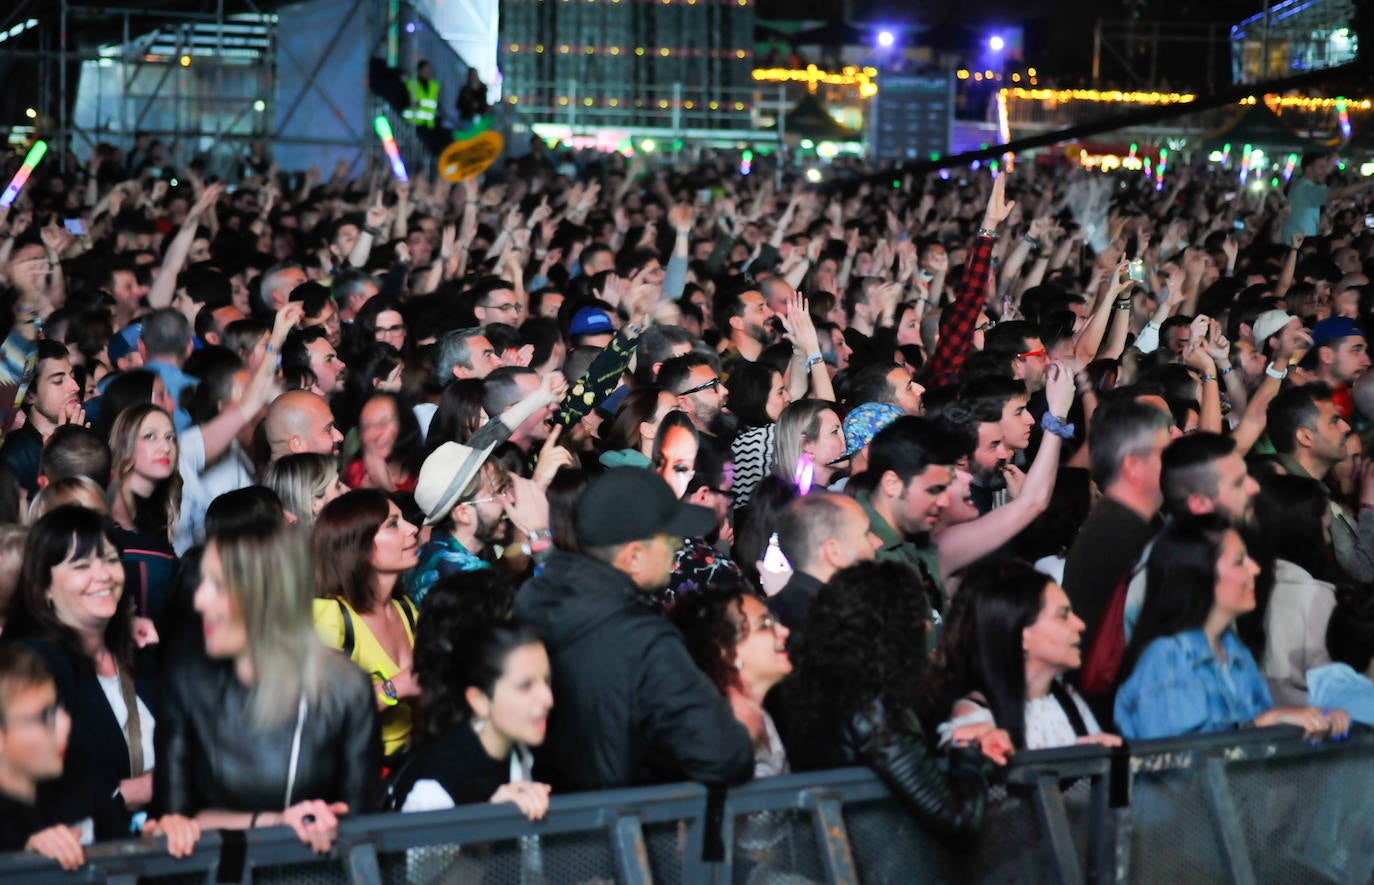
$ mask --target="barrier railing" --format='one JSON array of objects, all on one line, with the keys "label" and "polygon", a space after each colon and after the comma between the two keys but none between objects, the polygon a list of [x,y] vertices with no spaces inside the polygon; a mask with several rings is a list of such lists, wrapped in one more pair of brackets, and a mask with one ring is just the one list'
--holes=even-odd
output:
[{"label": "barrier railing", "polygon": [[335,848],[328,856],[315,856],[286,829],[206,833],[188,859],[172,859],[155,839],[88,847],[86,867],[67,874],[37,855],[0,855],[0,881],[7,883],[147,882],[414,883],[626,883],[991,882],[1370,882],[1374,872],[1374,734],[1365,729],[1343,742],[1306,746],[1294,728],[1276,728],[1135,744],[1121,751],[1089,746],[1019,754],[991,792],[983,833],[974,849],[954,851],[921,828],[870,770],[854,768],[766,779],[726,792],[685,784],[554,797],[546,820],[531,824],[509,805],[481,805],[421,814],[364,816],[343,820]]}]

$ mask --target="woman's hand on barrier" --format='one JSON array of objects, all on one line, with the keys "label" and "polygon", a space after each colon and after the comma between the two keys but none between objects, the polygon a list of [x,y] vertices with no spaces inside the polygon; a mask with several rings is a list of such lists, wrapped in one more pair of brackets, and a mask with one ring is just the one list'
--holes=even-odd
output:
[{"label": "woman's hand on barrier", "polygon": [[523,781],[517,781],[502,785],[493,795],[490,801],[494,804],[507,803],[515,804],[529,820],[540,820],[546,815],[549,806],[550,786],[542,783]]},{"label": "woman's hand on barrier", "polygon": [[189,856],[193,851],[201,833],[199,825],[195,820],[181,815],[169,814],[160,819],[148,821],[141,833],[146,836],[165,836],[168,851],[171,856],[178,858]]},{"label": "woman's hand on barrier", "polygon": [[1007,731],[1003,729],[994,729],[983,735],[977,742],[984,756],[991,761],[1000,766],[1005,766],[1014,752],[1014,745]]},{"label": "woman's hand on barrier", "polygon": [[1102,732],[1095,734],[1087,735],[1077,738],[1076,744],[1081,745],[1098,745],[1106,747],[1117,747],[1122,746],[1123,740],[1119,735]]},{"label": "woman's hand on barrier", "polygon": [[84,853],[76,829],[63,825],[57,825],[38,832],[30,836],[25,846],[26,851],[34,852],[58,862],[64,870],[75,870],[84,863]]},{"label": "woman's hand on barrier", "polygon": [[1343,710],[1326,710],[1314,707],[1282,707],[1269,710],[1257,717],[1254,724],[1259,727],[1281,724],[1295,725],[1303,729],[1305,740],[1320,740],[1330,736],[1341,736],[1349,732],[1349,715]]},{"label": "woman's hand on barrier", "polygon": [[309,846],[317,853],[323,854],[328,852],[337,836],[338,816],[347,813],[349,807],[344,803],[328,803],[321,800],[308,800],[289,807],[280,814],[280,823],[291,827],[303,843]]}]

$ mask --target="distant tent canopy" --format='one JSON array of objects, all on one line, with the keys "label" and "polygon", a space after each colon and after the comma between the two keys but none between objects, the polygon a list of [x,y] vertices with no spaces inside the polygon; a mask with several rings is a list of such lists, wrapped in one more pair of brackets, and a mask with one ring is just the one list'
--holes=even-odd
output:
[{"label": "distant tent canopy", "polygon": [[1331,146],[1326,140],[1306,137],[1293,131],[1261,101],[1239,108],[1227,123],[1205,136],[1204,141],[1204,151],[1222,150],[1227,143],[1237,149],[1244,144],[1251,144],[1271,151],[1284,150],[1301,152]]},{"label": "distant tent canopy", "polygon": [[[837,122],[825,109],[817,97],[813,95],[807,95],[786,114],[784,126],[784,135],[790,139],[806,138],[815,141],[861,141],[864,135],[860,130],[850,129]],[[775,123],[770,129],[778,129]]]}]

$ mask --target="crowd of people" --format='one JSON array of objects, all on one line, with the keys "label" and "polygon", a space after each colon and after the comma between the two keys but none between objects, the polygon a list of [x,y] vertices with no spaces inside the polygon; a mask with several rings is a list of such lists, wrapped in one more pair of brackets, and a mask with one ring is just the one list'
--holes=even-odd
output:
[{"label": "crowd of people", "polygon": [[1313,740],[1344,738],[1354,719],[1374,724],[1374,460],[1361,454],[1374,409],[1365,330],[1374,308],[1374,233],[1364,228],[1365,194],[1314,153],[1289,192],[1235,192],[1233,172],[1179,168],[1162,179],[1031,164],[947,179],[856,167],[827,187],[740,168],[726,154],[658,167],[612,155],[520,157],[483,182],[394,181],[379,168],[307,175],[294,191],[269,163],[233,186],[101,145],[84,166],[40,171],[0,221],[6,414],[0,480],[0,850],[34,850],[75,868],[91,841],[157,833],[180,856],[207,830],[288,826],[317,851],[329,851],[341,815],[507,801],[538,820],[555,794],[689,779],[715,785],[839,765],[871,765],[923,825],[956,844],[975,839],[995,771],[1020,751],[1288,723]]}]

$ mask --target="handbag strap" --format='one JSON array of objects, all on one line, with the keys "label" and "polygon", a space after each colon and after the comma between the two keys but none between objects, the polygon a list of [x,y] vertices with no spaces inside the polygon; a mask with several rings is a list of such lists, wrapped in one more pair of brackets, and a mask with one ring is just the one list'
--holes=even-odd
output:
[{"label": "handbag strap", "polygon": [[137,778],[145,773],[145,763],[143,751],[141,719],[138,708],[138,700],[132,675],[126,667],[115,665],[121,694],[127,713],[124,728],[129,757],[131,778]]},{"label": "handbag strap", "polygon": [[1050,692],[1062,709],[1077,736],[1083,737],[1089,734],[1086,722],[1069,692],[1058,680],[1053,680],[1050,686]]},{"label": "handbag strap", "polygon": [[292,744],[285,798],[284,809],[290,807],[297,773],[303,729],[307,710],[307,703],[304,691],[304,686],[302,686],[300,699],[298,705],[298,714]]}]

